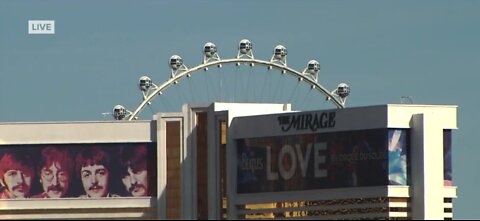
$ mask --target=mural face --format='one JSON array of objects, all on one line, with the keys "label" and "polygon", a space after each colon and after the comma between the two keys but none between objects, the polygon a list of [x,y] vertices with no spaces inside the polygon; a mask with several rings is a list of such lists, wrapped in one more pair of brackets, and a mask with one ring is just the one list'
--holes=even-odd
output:
[{"label": "mural face", "polygon": [[123,176],[122,181],[127,191],[133,196],[143,196],[147,195],[148,191],[148,171],[146,170],[134,170],[130,167],[128,167],[127,172],[127,174]]},{"label": "mural face", "polygon": [[7,191],[5,195],[8,196],[5,198],[25,198],[29,196],[29,194],[32,182],[32,175],[27,173],[24,172],[26,171],[11,169],[13,170],[7,170],[4,175],[3,180],[5,187],[5,191]]},{"label": "mural face", "polygon": [[29,198],[92,198],[115,197],[149,197],[156,196],[156,143],[129,143],[127,144],[80,144],[70,145],[66,144],[56,145],[30,145],[0,146],[0,168],[1,186],[0,199]]},{"label": "mural face", "polygon": [[81,172],[81,177],[84,190],[88,197],[95,198],[106,197],[109,193],[108,189],[109,187],[109,179],[110,177],[108,169],[103,165],[94,165],[82,167]]},{"label": "mural face", "polygon": [[239,139],[237,145],[237,193],[246,193],[288,191],[307,190],[328,188],[397,185],[407,185],[407,148],[406,137],[408,130],[376,129],[371,130],[310,134],[295,135],[289,136]]},{"label": "mural face", "polygon": [[48,198],[61,198],[65,196],[69,188],[70,180],[70,173],[63,167],[57,162],[55,162],[49,166],[43,167],[40,172],[40,182],[45,193],[47,194]]}]

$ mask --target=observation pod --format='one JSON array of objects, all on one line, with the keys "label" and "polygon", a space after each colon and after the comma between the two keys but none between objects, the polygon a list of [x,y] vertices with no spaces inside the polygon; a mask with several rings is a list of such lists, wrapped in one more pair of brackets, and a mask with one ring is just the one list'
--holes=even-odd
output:
[{"label": "observation pod", "polygon": [[139,82],[139,86],[140,90],[144,92],[148,91],[153,84],[152,80],[147,76],[142,76],[141,78],[140,76]]},{"label": "observation pod", "polygon": [[169,64],[172,69],[174,70],[178,70],[183,64],[183,60],[180,56],[176,55],[172,55],[174,56],[171,56]]},{"label": "observation pod", "polygon": [[216,45],[210,42],[209,42],[204,45],[204,49],[203,51],[205,56],[209,58],[213,57],[217,51],[217,49]]},{"label": "observation pod", "polygon": [[252,44],[248,39],[244,39],[240,41],[239,46],[240,53],[245,54],[246,54],[252,50]]},{"label": "observation pod", "polygon": [[345,97],[349,96],[350,92],[350,87],[345,83],[340,83],[337,87],[337,93],[341,98],[345,98]]},{"label": "observation pod", "polygon": [[116,105],[113,109],[113,116],[115,120],[123,120],[126,116],[127,113],[125,108],[121,105]]},{"label": "observation pod", "polygon": [[313,74],[317,74],[320,70],[320,65],[318,61],[314,60],[310,60],[307,65],[307,73]]},{"label": "observation pod", "polygon": [[287,50],[283,45],[279,45],[274,48],[274,57],[277,59],[282,59],[287,56]]}]

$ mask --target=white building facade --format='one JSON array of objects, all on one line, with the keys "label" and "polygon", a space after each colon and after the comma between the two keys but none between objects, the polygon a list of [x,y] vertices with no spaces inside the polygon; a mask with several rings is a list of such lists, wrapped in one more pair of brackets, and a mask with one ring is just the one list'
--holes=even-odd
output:
[{"label": "white building facade", "polygon": [[[120,197],[78,198],[83,192],[78,169],[72,172],[68,194],[61,198],[31,198],[42,191],[41,173],[32,175],[30,193],[24,198],[0,199],[0,218],[12,219],[35,218],[105,218],[188,219],[310,218],[319,219],[453,219],[453,199],[457,196],[451,173],[452,130],[457,128],[457,106],[421,105],[385,105],[314,111],[292,111],[289,104],[258,104],[214,103],[208,106],[184,106],[182,113],[157,113],[151,121],[48,122],[42,123],[0,123],[0,158],[10,153],[29,150],[38,172],[41,155],[50,146],[69,151],[72,160],[70,166],[75,167],[83,150],[99,147],[111,158],[110,191]],[[122,154],[125,149],[138,150],[147,149],[150,192],[143,196],[133,196],[123,187]],[[1,169],[11,165],[0,160]],[[3,189],[9,189],[3,181]]]}]

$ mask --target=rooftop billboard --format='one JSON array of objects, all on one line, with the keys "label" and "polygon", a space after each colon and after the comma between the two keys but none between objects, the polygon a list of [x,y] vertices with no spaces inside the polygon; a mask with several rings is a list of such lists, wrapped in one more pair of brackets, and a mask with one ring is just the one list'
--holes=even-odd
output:
[{"label": "rooftop billboard", "polygon": [[237,193],[248,193],[289,191],[347,187],[382,186],[387,185],[408,185],[407,173],[408,129],[372,129],[365,130],[293,135],[269,137],[237,139]]},{"label": "rooftop billboard", "polygon": [[156,143],[100,143],[98,144],[64,144],[42,145],[12,145],[0,146],[0,168],[1,186],[0,199],[17,199],[34,198],[38,199],[55,198],[84,198],[131,197],[147,197],[156,196]]}]

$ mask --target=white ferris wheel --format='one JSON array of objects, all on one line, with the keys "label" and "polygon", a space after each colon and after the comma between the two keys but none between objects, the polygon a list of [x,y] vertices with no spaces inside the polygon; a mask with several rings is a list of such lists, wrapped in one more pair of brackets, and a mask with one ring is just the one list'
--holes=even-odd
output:
[{"label": "white ferris wheel", "polygon": [[171,74],[169,79],[160,84],[155,84],[148,75],[140,77],[138,83],[139,89],[141,90],[143,99],[137,107],[132,111],[127,110],[123,105],[116,105],[113,109],[113,117],[117,120],[127,120],[129,121],[136,120],[143,109],[147,106],[151,105],[156,96],[161,96],[170,87],[177,84],[181,81],[190,79],[194,73],[202,73],[212,67],[216,67],[221,68],[225,65],[234,65],[239,66],[243,64],[248,65],[251,67],[262,66],[267,67],[267,70],[278,69],[282,75],[288,74],[298,79],[298,83],[303,82],[313,91],[317,92],[324,97],[326,101],[330,101],[336,108],[344,108],[347,97],[350,93],[350,87],[345,83],[341,83],[332,91],[328,90],[318,82],[318,76],[320,69],[320,65],[318,61],[314,60],[310,60],[302,71],[295,70],[287,66],[287,49],[282,45],[278,45],[274,48],[272,57],[268,60],[262,60],[254,57],[252,43],[247,39],[242,39],[238,45],[238,52],[236,58],[226,59],[221,59],[218,53],[216,45],[210,42],[206,43],[203,48],[203,63],[190,68],[185,65],[182,58],[177,55],[170,56],[169,63]]}]

